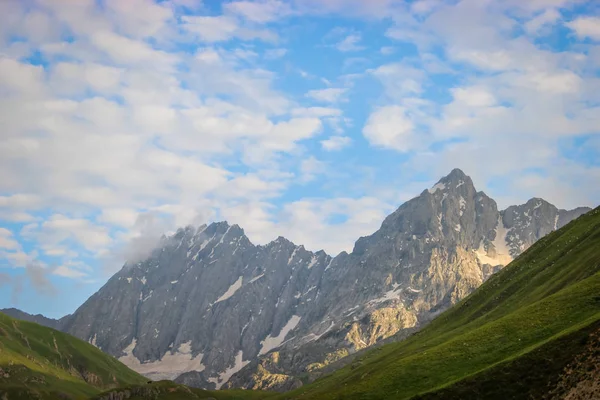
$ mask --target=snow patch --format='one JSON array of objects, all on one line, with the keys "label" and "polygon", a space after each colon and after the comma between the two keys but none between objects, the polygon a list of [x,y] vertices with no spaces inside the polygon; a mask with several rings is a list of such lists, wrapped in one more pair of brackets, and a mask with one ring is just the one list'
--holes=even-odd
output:
[{"label": "snow patch", "polygon": [[327,271],[331,266],[335,258],[332,257],[330,261],[324,270],[325,271]]},{"label": "snow patch", "polygon": [[144,275],[140,280],[142,283],[143,284],[145,285],[147,281]]},{"label": "snow patch", "polygon": [[214,304],[218,303],[222,301],[226,300],[231,297],[241,288],[242,284],[242,276],[240,276],[228,289],[223,295],[216,300]]},{"label": "snow patch", "polygon": [[397,283],[393,283],[395,284],[392,284],[392,290],[386,292],[383,296],[369,301],[368,304],[376,304],[384,302],[391,300],[399,299],[402,290]]},{"label": "snow patch", "polygon": [[292,253],[288,260],[287,265],[291,265],[289,264],[293,261],[294,255],[295,257],[298,248],[296,247]]},{"label": "snow patch", "polygon": [[129,284],[131,283],[132,279],[133,278],[130,277],[126,278]]},{"label": "snow patch", "polygon": [[475,252],[478,259],[482,264],[499,265],[508,265],[513,259],[510,253],[506,240],[506,238],[510,230],[505,228],[501,218],[499,217],[495,231],[496,231],[496,235],[492,244],[495,250],[495,256],[491,256],[485,249],[481,242],[479,248]]},{"label": "snow patch", "polygon": [[303,338],[309,338],[308,341],[308,342],[315,341],[319,339],[328,332],[334,327],[335,323],[333,320],[330,325],[325,331],[320,334],[316,335],[318,334],[311,333]]},{"label": "snow patch", "polygon": [[310,269],[317,263],[318,259],[319,258],[315,255],[313,255],[310,262],[307,267],[309,269]]},{"label": "snow patch", "polygon": [[460,232],[461,230],[461,226],[460,224],[456,224],[454,228],[455,231]]},{"label": "snow patch", "polygon": [[239,371],[251,361],[249,360],[243,362],[243,351],[240,350],[237,354],[235,358],[234,365],[230,368],[228,368],[216,378],[209,378],[208,381],[216,384],[216,390],[221,389],[222,385],[229,381],[232,376]]},{"label": "snow patch", "polygon": [[248,283],[252,283],[256,281],[264,276],[264,273],[256,277],[251,279]]},{"label": "snow patch", "polygon": [[308,294],[308,293],[317,288],[317,286],[313,286],[311,287],[303,294],[301,295],[304,296]]},{"label": "snow patch", "polygon": [[174,284],[178,283],[178,280],[174,280],[176,281],[172,281],[169,283]]},{"label": "snow patch", "polygon": [[231,227],[232,226],[229,226],[226,231],[222,236],[220,240],[217,245],[219,245],[223,243],[226,236],[229,231],[230,231]]},{"label": "snow patch", "polygon": [[143,297],[142,302],[144,302],[149,299],[152,295],[153,294],[153,290],[151,290],[149,294],[144,299]]},{"label": "snow patch", "polygon": [[161,359],[157,361],[141,363],[132,353],[135,348],[137,343],[137,339],[133,339],[130,345],[122,351],[126,354],[118,359],[120,361],[137,372],[153,380],[163,380],[165,379],[172,380],[183,373],[193,371],[202,371],[206,368],[202,363],[203,354],[201,353],[194,357],[192,356],[191,347],[191,341],[180,344],[176,352],[172,353],[166,352]]},{"label": "snow patch", "polygon": [[466,201],[461,195],[459,200],[460,208],[460,216],[462,216],[466,207]]},{"label": "snow patch", "polygon": [[296,328],[302,317],[295,315],[294,314],[281,330],[281,332],[275,338],[271,335],[267,336],[260,344],[261,348],[258,355],[265,354],[274,349],[282,345],[287,334],[291,331]]},{"label": "snow patch", "polygon": [[444,183],[440,182],[439,182],[430,189],[428,189],[429,193],[433,194],[434,193],[438,190],[442,190],[442,191],[446,189],[446,185]]}]

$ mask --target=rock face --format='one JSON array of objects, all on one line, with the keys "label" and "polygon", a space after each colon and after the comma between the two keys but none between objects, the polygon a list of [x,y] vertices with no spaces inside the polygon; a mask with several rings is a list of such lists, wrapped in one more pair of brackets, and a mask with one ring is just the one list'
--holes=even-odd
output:
[{"label": "rock face", "polygon": [[525,204],[499,211],[495,202],[484,193],[476,191],[470,178],[459,170],[454,170],[433,187],[403,205],[385,219],[377,233],[358,239],[351,254],[344,252],[333,258],[322,251],[314,253],[281,237],[265,246],[253,246],[239,226],[220,222],[198,228],[188,227],[165,239],[147,260],[136,264],[127,264],[60,326],[65,331],[90,342],[152,379],[175,379],[181,383],[208,388],[235,387],[280,390],[301,386],[300,374],[312,379],[325,367],[348,355],[386,339],[399,338],[415,330],[470,293],[492,274],[540,238],[589,210],[584,208],[568,211],[560,210],[541,199],[532,199]]}]

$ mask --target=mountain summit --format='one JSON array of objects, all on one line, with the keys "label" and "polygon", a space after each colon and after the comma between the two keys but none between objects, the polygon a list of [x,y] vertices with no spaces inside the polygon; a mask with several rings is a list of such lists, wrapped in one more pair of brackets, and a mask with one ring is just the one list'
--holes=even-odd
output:
[{"label": "mountain summit", "polygon": [[484,281],[543,236],[564,225],[590,209],[561,210],[541,199],[533,199],[524,204],[499,211],[495,201],[482,192],[477,192],[470,177],[455,168],[451,173],[389,215],[375,233],[357,240],[351,254],[344,252],[333,258],[322,251],[312,252],[281,237],[265,246],[254,246],[239,226],[220,222],[197,228],[188,227],[165,239],[147,260],[125,266],[71,316],[61,320],[61,329],[93,344],[116,357],[135,370],[154,379],[175,379],[179,382],[207,388],[220,388],[224,385],[247,388],[286,389],[303,385],[297,375],[316,372],[344,356],[394,336],[400,337],[418,329],[481,285]]}]

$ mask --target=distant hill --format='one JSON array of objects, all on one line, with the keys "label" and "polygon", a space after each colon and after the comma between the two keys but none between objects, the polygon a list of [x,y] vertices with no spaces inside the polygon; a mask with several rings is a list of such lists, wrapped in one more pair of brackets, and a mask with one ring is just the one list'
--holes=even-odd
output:
[{"label": "distant hill", "polygon": [[449,399],[587,399],[600,398],[600,207],[541,239],[501,271],[493,276],[473,293],[434,320],[425,328],[404,341],[383,346],[358,357],[348,366],[297,390],[277,397],[283,399]]},{"label": "distant hill", "polygon": [[33,315],[20,310],[15,308],[7,308],[5,309],[0,309],[0,312],[17,319],[32,322],[55,329],[60,330],[65,321],[71,316],[69,315],[65,316],[59,319],[54,319],[43,316],[45,315],[39,314]]}]

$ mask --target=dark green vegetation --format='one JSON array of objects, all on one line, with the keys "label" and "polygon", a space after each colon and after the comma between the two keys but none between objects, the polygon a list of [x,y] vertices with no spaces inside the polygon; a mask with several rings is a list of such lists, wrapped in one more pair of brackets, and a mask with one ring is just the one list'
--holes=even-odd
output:
[{"label": "dark green vegetation", "polygon": [[540,398],[551,389],[568,363],[585,348],[591,334],[600,328],[600,207],[544,237],[500,272],[493,276],[471,295],[437,318],[424,329],[403,342],[387,345],[367,353],[349,366],[298,390],[280,395],[281,399],[449,399],[484,398],[488,399],[529,398]]},{"label": "dark green vegetation", "polygon": [[5,394],[8,399],[28,399],[87,398],[107,388],[114,386],[146,382],[145,378],[131,370],[115,359],[87,343],[62,332],[33,323],[14,319],[0,312],[0,395]]}]

